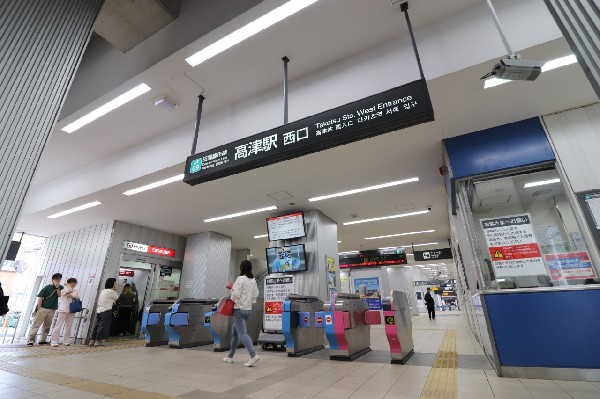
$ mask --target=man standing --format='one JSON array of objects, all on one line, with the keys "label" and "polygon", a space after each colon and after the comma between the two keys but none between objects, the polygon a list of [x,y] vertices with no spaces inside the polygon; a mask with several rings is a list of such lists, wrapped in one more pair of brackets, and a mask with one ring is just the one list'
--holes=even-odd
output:
[{"label": "man standing", "polygon": [[435,320],[435,301],[431,294],[431,289],[428,287],[424,299],[426,304],[429,317],[430,320]]},{"label": "man standing", "polygon": [[27,346],[31,346],[34,344],[37,333],[40,327],[43,325],[42,333],[40,338],[39,345],[46,345],[50,344],[46,340],[49,333],[50,329],[55,313],[58,308],[58,300],[62,293],[63,287],[60,283],[63,275],[59,273],[55,273],[52,277],[52,283],[47,285],[41,289],[37,296],[37,301],[36,310],[34,316],[34,321],[29,333]]}]

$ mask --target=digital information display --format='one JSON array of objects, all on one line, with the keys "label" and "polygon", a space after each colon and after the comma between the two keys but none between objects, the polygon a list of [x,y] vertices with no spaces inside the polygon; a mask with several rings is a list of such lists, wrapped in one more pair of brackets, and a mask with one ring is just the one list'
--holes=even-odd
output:
[{"label": "digital information display", "polygon": [[184,182],[190,185],[195,185],[306,155],[434,120],[433,108],[425,80],[418,80],[375,95],[291,123],[196,154],[187,158]]},{"label": "digital information display", "polygon": [[306,236],[303,211],[291,214],[277,217],[267,218],[267,224],[269,239],[269,241],[273,241],[290,239],[304,237]]},{"label": "digital information display", "polygon": [[403,264],[407,264],[406,253],[402,251],[395,253],[384,251],[365,251],[354,254],[340,255],[339,261],[340,263],[340,269],[360,267],[374,267],[390,265]]},{"label": "digital information display", "polygon": [[269,274],[278,273],[298,272],[307,270],[305,251],[305,247],[302,245],[294,245],[286,247],[281,247],[267,248],[266,251],[267,262]]}]

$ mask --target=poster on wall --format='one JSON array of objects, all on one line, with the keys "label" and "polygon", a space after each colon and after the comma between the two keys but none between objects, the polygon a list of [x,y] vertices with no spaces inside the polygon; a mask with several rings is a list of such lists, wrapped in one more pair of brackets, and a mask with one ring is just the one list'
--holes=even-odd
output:
[{"label": "poster on wall", "polygon": [[134,270],[124,269],[120,269],[119,272],[118,286],[117,288],[119,292],[121,292],[126,284],[132,284],[134,280]]},{"label": "poster on wall", "polygon": [[265,307],[264,312],[263,328],[267,331],[282,331],[282,323],[283,303],[284,299],[294,291],[294,287],[293,276],[289,275],[284,276],[272,277],[266,277],[264,283],[264,303]]},{"label": "poster on wall", "polygon": [[342,272],[341,270],[340,275],[340,284],[341,292],[344,293],[351,293],[350,287],[349,276],[348,272]]},{"label": "poster on wall", "polygon": [[382,310],[381,296],[381,292],[380,279],[377,277],[370,277],[368,278],[357,278],[353,279],[354,293],[359,295],[363,301],[367,302],[370,310]]},{"label": "poster on wall", "polygon": [[508,277],[542,275],[548,275],[540,249],[534,234],[530,214],[521,214],[496,218],[480,219],[489,250],[489,254],[497,277]]},{"label": "poster on wall", "polygon": [[565,280],[586,279],[596,279],[596,274],[589,253],[581,251],[583,252],[560,253],[544,255],[551,279],[555,281]]},{"label": "poster on wall", "polygon": [[336,275],[336,270],[335,259],[327,256],[325,256],[326,262],[327,277],[328,291],[330,295],[333,293],[332,290],[335,291],[336,287],[337,280]]}]

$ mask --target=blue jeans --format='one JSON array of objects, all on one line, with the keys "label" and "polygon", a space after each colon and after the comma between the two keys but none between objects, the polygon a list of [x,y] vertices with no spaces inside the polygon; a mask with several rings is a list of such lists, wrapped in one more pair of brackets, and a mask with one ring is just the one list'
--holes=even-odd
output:
[{"label": "blue jeans", "polygon": [[231,343],[231,348],[228,357],[233,358],[238,347],[240,339],[248,351],[251,357],[254,357],[256,354],[252,340],[247,332],[247,328],[246,321],[250,315],[250,311],[248,310],[234,309],[233,320],[232,338]]}]

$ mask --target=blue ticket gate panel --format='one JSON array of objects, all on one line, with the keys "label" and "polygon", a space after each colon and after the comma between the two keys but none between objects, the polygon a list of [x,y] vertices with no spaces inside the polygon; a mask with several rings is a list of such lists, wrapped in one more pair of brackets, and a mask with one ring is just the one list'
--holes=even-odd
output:
[{"label": "blue ticket gate panel", "polygon": [[179,300],[172,305],[171,310],[165,315],[165,328],[169,337],[169,347],[174,348],[184,348],[210,344],[214,343],[212,333],[204,326],[205,314],[213,310],[218,301],[217,299],[200,299],[187,298]]},{"label": "blue ticket gate panel", "polygon": [[317,297],[309,296],[305,296],[293,294],[288,296],[283,304],[283,319],[282,328],[285,339],[288,356],[300,356],[320,350],[324,348],[324,317],[323,310],[324,302]]},{"label": "blue ticket gate panel", "polygon": [[[233,317],[223,315],[218,312],[229,297],[223,297],[218,303],[216,309],[205,314],[204,325],[208,331],[213,335],[214,352],[229,350],[231,346],[231,342],[233,323]],[[253,304],[250,316],[247,320],[247,331],[254,344],[258,343],[258,338],[262,328],[262,314],[264,307],[264,303],[261,298],[257,298],[257,302]],[[239,345],[242,345],[241,340]]]},{"label": "blue ticket gate panel", "polygon": [[175,302],[174,300],[154,300],[147,304],[144,310],[142,318],[142,330],[145,336],[146,346],[168,345],[169,339],[165,326],[165,316]]}]

